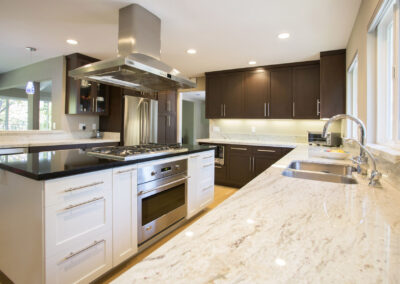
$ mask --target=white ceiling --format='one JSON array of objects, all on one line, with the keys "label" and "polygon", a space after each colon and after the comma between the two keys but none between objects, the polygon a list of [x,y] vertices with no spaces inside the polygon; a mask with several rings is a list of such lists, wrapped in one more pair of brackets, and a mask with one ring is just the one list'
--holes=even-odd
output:
[{"label": "white ceiling", "polygon": [[[162,60],[188,76],[194,76],[210,71],[242,67],[246,67],[249,60],[257,60],[257,65],[261,65],[317,59],[320,51],[337,49],[346,47],[361,0],[179,0],[33,0],[0,0],[0,73],[30,64],[29,52],[25,50],[26,45],[38,48],[33,57],[34,62],[61,55],[79,52],[101,59],[115,57],[117,53],[118,9],[131,3],[139,3],[162,19]],[[292,35],[288,40],[278,40],[277,35],[282,32],[288,32]],[[65,42],[68,37],[79,41],[78,46],[71,46]],[[185,52],[189,48],[195,48],[199,52],[195,55],[190,55]]]}]

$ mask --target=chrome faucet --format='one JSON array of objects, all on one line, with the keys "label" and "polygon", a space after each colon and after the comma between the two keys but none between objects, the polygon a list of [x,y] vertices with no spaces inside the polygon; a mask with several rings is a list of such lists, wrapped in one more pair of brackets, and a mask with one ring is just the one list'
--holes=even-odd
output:
[{"label": "chrome faucet", "polygon": [[363,145],[358,140],[350,138],[351,139],[344,139],[344,142],[351,143],[355,142],[356,143],[363,149],[364,153],[366,153],[370,158],[372,162],[373,168],[371,172],[370,180],[369,185],[372,186],[377,187],[381,187],[380,180],[380,179],[382,176],[382,174],[381,173],[377,171],[376,160],[375,158],[369,150]]},{"label": "chrome faucet", "polygon": [[325,138],[327,137],[327,131],[330,125],[335,121],[346,119],[348,119],[356,123],[358,126],[360,130],[361,135],[359,143],[363,147],[360,147],[360,156],[356,158],[355,162],[358,164],[357,169],[358,173],[360,173],[363,175],[367,175],[367,171],[368,159],[365,154],[366,129],[366,128],[363,122],[359,119],[358,118],[351,115],[345,114],[340,114],[332,117],[325,123],[322,134],[322,137]]},{"label": "chrome faucet", "polygon": [[360,147],[360,156],[353,160],[357,165],[357,172],[363,175],[368,175],[368,159],[366,153],[370,158],[372,162],[373,168],[371,172],[370,180],[369,185],[376,187],[381,187],[380,180],[382,174],[377,171],[376,163],[376,159],[369,150],[365,147],[366,135],[366,129],[364,123],[358,118],[351,115],[344,114],[340,114],[334,116],[327,121],[323,128],[322,137],[325,138],[327,137],[327,132],[328,128],[332,122],[339,120],[345,119],[349,119],[358,124],[360,130],[361,136],[359,141],[355,139],[344,139],[344,142],[353,142],[357,143]]}]

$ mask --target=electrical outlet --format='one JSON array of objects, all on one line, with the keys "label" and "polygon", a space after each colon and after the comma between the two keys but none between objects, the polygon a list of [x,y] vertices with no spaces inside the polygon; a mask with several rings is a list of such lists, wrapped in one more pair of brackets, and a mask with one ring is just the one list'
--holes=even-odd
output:
[{"label": "electrical outlet", "polygon": [[92,125],[92,130],[96,130],[97,128],[97,126],[94,122]]},{"label": "electrical outlet", "polygon": [[84,123],[79,123],[79,130],[86,130],[86,124]]},{"label": "electrical outlet", "polygon": [[256,132],[256,127],[254,126],[251,127],[251,132],[254,133]]}]

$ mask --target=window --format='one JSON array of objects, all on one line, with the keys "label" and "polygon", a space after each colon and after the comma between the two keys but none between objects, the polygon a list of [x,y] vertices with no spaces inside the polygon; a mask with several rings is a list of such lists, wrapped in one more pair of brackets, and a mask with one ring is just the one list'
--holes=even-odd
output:
[{"label": "window", "polygon": [[40,100],[39,113],[39,129],[42,130],[51,130],[52,128],[52,105],[51,101],[45,100]]},{"label": "window", "polygon": [[28,130],[28,100],[26,99],[9,98],[5,97],[0,97],[0,130]]},{"label": "window", "polygon": [[[357,101],[358,97],[358,55],[356,55],[348,70],[347,77],[348,86],[347,84],[347,114],[349,114],[357,117],[358,113],[357,109],[358,103]],[[347,138],[358,138],[358,129],[357,125],[350,121],[347,121]]]},{"label": "window", "polygon": [[398,6],[397,1],[392,0],[387,2],[382,11],[379,22],[376,27],[377,45],[377,121],[377,142],[381,144],[391,144],[400,142],[399,115],[399,105],[398,82],[397,70],[398,50]]}]

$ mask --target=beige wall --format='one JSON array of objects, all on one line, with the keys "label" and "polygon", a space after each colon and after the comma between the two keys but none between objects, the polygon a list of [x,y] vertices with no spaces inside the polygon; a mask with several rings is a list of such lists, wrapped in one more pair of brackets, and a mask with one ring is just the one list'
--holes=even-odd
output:
[{"label": "beige wall", "polygon": [[99,117],[95,115],[91,116],[69,115],[65,115],[65,82],[66,75],[65,58],[62,56],[46,60],[27,66],[4,73],[0,74],[0,90],[17,87],[26,84],[27,81],[37,81],[52,80],[52,96],[53,112],[52,114],[53,120],[56,124],[56,130],[75,131],[79,129],[79,123],[85,123],[87,127],[87,131],[91,131],[93,122],[94,123],[99,126]]},{"label": "beige wall", "polygon": [[367,33],[368,25],[380,0],[363,0],[361,4],[349,41],[347,47],[347,56],[346,65],[348,69],[355,55],[358,54],[358,117],[363,120],[367,127],[368,142],[375,142],[376,138],[375,128],[376,116],[376,76],[375,69],[376,61],[375,52],[376,48],[375,33]]}]

